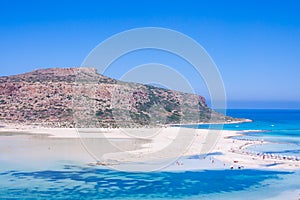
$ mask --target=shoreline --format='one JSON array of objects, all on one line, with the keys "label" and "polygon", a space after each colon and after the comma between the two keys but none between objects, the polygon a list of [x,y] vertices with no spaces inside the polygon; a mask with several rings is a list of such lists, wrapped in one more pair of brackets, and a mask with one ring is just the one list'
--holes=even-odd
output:
[{"label": "shoreline", "polygon": [[192,123],[176,124],[168,124],[169,127],[175,126],[179,126],[194,125],[213,125],[228,124],[233,124],[248,123],[253,122],[253,120],[249,119],[244,119],[240,120],[233,121],[217,122],[206,122]]},{"label": "shoreline", "polygon": [[[105,139],[119,148],[123,147],[124,140],[131,144],[125,151],[110,152],[108,151],[98,156],[96,160],[88,154],[84,148],[72,146],[74,153],[83,156],[84,160],[73,155],[71,159],[83,162],[88,165],[109,165],[109,162],[125,163],[150,162],[157,162],[168,159],[174,162],[169,165],[177,165],[177,161],[184,157],[201,156],[203,145],[207,137],[213,130],[203,129],[195,129],[178,127],[152,128],[120,129],[109,129],[105,128],[99,129],[84,129],[80,134],[76,129],[66,128],[40,128],[24,127],[20,128],[12,127],[0,128],[0,137],[12,137],[19,139],[25,136],[33,142],[42,142],[47,143],[48,140],[55,139],[59,144],[59,141],[67,141],[70,139],[76,139],[79,146],[82,141],[89,145],[90,140],[97,140],[102,141]],[[220,130],[219,137],[212,148],[206,153],[211,153],[210,160],[205,166],[200,164],[205,169],[215,168],[228,169],[261,169],[284,170],[300,170],[300,158],[287,156],[281,156],[269,154],[254,153],[247,150],[247,147],[254,145],[263,145],[270,142],[259,140],[242,140],[234,139],[233,137],[242,135],[248,131],[236,131]],[[72,148],[66,144],[57,145],[62,149]],[[170,151],[165,151],[169,146],[175,144]],[[197,165],[198,161],[202,162],[200,159],[192,165]],[[47,153],[39,157],[47,157]],[[136,145],[132,150],[132,144]],[[1,149],[4,153],[6,149]],[[192,166],[192,168],[197,168],[197,166]],[[88,146],[92,149],[95,147]],[[185,160],[180,162],[186,162]]]},{"label": "shoreline", "polygon": [[[291,156],[286,156],[256,152],[249,151],[247,148],[254,145],[275,144],[275,143],[262,140],[252,140],[246,139],[242,140],[232,138],[237,136],[241,136],[250,131],[240,131],[232,132],[220,139],[228,142],[221,142],[224,148],[222,149],[226,154],[215,157],[222,161],[227,162],[232,164],[236,164],[244,168],[257,169],[264,169],[285,170],[300,170],[300,157],[295,158],[289,157]],[[262,132],[261,130],[256,132]]]},{"label": "shoreline", "polygon": [[[76,129],[76,127],[71,128],[67,127],[51,127],[45,126],[42,124],[25,124],[19,123],[19,124],[7,122],[0,122],[0,130],[3,129],[7,128],[10,129],[35,129],[39,128],[44,129],[56,128],[67,129]],[[156,126],[146,128],[154,128],[171,127],[176,126],[195,125],[210,125],[217,124],[215,125],[224,124],[232,124],[249,123],[254,121],[250,119],[239,119],[241,120],[232,121],[212,122],[204,122],[192,123],[172,124],[160,124]],[[108,128],[102,128],[105,129],[126,129],[125,127],[117,128],[110,127]],[[142,129],[145,127],[136,127],[133,129],[137,128]]]}]

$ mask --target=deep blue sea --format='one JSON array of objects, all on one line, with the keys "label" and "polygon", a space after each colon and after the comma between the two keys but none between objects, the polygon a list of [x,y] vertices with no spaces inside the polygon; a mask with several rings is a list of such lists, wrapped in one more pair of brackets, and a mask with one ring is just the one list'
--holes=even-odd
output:
[{"label": "deep blue sea", "polygon": [[[246,169],[240,170],[218,170],[184,171],[171,172],[165,171],[146,173],[121,172],[103,168],[74,165],[65,165],[58,169],[43,169],[32,171],[16,169],[12,166],[0,172],[0,199],[211,199],[209,200],[218,199],[283,199],[287,200],[292,199],[297,199],[300,194],[300,171],[271,171]],[[256,150],[259,151],[298,155],[300,148],[300,110],[228,110],[227,114],[235,117],[248,118],[254,120],[252,123],[232,124],[223,126],[227,130],[263,130],[266,132],[249,132],[243,137],[247,137],[251,139],[258,138],[271,141],[276,142],[275,146],[270,145]],[[207,128],[202,125],[193,128]]]}]

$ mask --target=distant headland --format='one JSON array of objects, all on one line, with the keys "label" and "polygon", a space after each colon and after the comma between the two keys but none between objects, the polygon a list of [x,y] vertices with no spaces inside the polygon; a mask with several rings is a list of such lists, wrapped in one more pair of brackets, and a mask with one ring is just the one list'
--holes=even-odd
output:
[{"label": "distant headland", "polygon": [[204,97],[198,95],[185,93],[137,83],[122,82],[102,75],[97,73],[96,69],[92,68],[51,68],[37,70],[27,73],[11,76],[6,76],[0,77],[0,123],[5,124],[12,124],[35,125],[47,127],[101,127],[111,128],[126,127],[147,127],[162,126],[172,124],[209,123],[224,123],[244,121],[244,119],[236,119],[216,112],[208,107]]}]

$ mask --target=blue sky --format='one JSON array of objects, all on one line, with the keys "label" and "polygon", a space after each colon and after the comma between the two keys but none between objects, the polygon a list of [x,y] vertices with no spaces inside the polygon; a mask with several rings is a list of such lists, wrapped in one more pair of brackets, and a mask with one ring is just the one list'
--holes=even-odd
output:
[{"label": "blue sky", "polygon": [[[0,75],[11,75],[30,71],[37,68],[56,67],[68,67],[79,66],[87,55],[96,45],[114,34],[133,28],[152,26],[168,28],[179,31],[193,38],[204,47],[216,63],[223,78],[227,94],[228,107],[233,108],[300,108],[300,80],[299,76],[300,70],[299,60],[300,56],[300,1],[214,1],[156,1],[83,1],[79,3],[71,1],[29,1],[0,0]],[[123,65],[140,64],[153,61],[147,57],[137,55],[124,60],[120,59],[116,64]],[[177,65],[178,70],[180,61],[170,60],[168,55],[153,55],[155,62],[166,63],[170,65]],[[203,88],[199,85],[197,92],[209,98]],[[113,70],[107,74],[115,78],[119,76],[118,72]],[[187,71],[187,76],[193,74]]]}]

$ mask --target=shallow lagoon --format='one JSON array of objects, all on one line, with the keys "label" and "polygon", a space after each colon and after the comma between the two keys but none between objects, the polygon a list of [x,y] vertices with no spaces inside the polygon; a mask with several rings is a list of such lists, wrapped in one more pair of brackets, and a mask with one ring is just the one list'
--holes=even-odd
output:
[{"label": "shallow lagoon", "polygon": [[300,178],[300,173],[270,171],[248,170],[212,170],[194,171],[172,172],[130,173],[92,167],[82,167],[70,165],[66,165],[62,170],[20,171],[5,171],[0,174],[1,187],[0,192],[1,199],[9,198],[44,199],[107,199],[148,199],[152,198],[165,199],[200,199],[207,198],[220,199],[240,199],[241,195],[248,194],[242,199],[251,199],[255,198],[262,199],[272,198],[287,190],[291,192],[300,187],[299,182],[296,178]]},{"label": "shallow lagoon", "polygon": [[[174,170],[174,166],[170,166],[162,171],[147,173],[122,172],[98,166],[88,166],[81,162],[90,158],[79,155],[73,155],[71,150],[52,148],[62,152],[61,158],[50,157],[31,168],[34,161],[43,159],[36,157],[34,153],[30,155],[22,148],[29,144],[25,137],[20,141],[14,141],[11,145],[15,142],[19,145],[18,149],[2,151],[0,159],[0,199],[7,199],[211,199],[297,199],[300,194],[300,171],[269,171],[245,169],[239,170],[217,170],[213,169],[201,170],[192,169],[188,170]],[[277,143],[250,147],[254,150],[264,152],[276,152],[298,155],[300,122],[300,111],[240,110],[232,110],[228,112],[233,116],[253,119],[254,123],[247,123],[236,125],[232,124],[223,126],[229,130],[264,130],[268,132],[249,132],[240,138],[269,140]],[[21,138],[17,135],[6,136],[2,137],[2,148],[9,146],[8,139],[3,141],[3,138]],[[199,157],[181,158],[181,161],[187,164],[198,161]],[[7,155],[15,151],[23,153],[17,160]],[[72,141],[75,146],[80,146],[77,140],[62,140],[66,142]],[[76,161],[76,157],[81,157],[82,161]],[[54,148],[57,141],[53,139]],[[49,151],[48,146],[43,151]],[[130,141],[127,148],[131,147]],[[40,147],[45,147],[41,142]],[[33,148],[38,149],[39,145]]]}]

